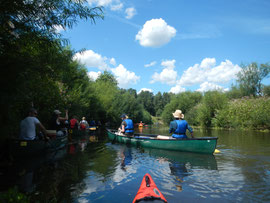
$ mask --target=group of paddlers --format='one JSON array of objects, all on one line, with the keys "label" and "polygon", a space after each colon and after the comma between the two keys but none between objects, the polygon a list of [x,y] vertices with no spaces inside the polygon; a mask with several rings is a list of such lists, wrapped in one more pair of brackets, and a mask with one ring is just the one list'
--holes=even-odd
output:
[{"label": "group of paddlers", "polygon": [[[193,133],[193,129],[191,128],[186,120],[184,120],[184,115],[181,110],[177,110],[173,113],[172,114],[175,120],[170,122],[169,134],[170,133],[172,133],[172,137],[178,139],[185,139],[187,138],[186,131],[187,129],[190,133],[192,138],[194,137]],[[122,122],[118,130],[119,132],[120,133],[121,133],[128,136],[133,136],[134,132],[134,127],[133,122],[126,114],[122,114],[121,116]],[[139,123],[142,124],[142,121]]]},{"label": "group of paddlers", "polygon": [[[63,113],[58,110],[54,110],[52,117],[50,121],[49,126],[50,131],[55,131],[57,137],[58,136],[63,136],[67,134],[67,129],[72,129],[85,130],[89,128],[89,126],[96,126],[96,122],[92,119],[89,125],[85,117],[82,117],[82,120],[79,122],[76,117],[77,116],[72,116],[72,117],[69,122],[68,111],[67,109],[65,112],[65,116],[63,117],[60,115]],[[36,109],[34,108],[30,108],[27,117],[21,121],[20,126],[20,133],[19,138],[25,140],[45,139],[49,140],[49,132],[39,120],[37,117],[38,113]],[[36,133],[36,127],[38,127],[41,131],[41,133],[37,134]]]},{"label": "group of paddlers", "polygon": [[[67,134],[67,129],[73,129],[84,130],[89,129],[89,126],[96,126],[96,121],[92,120],[89,125],[85,117],[82,117],[82,120],[79,122],[76,117],[77,116],[73,116],[69,122],[68,110],[65,111],[65,116],[63,117],[61,116],[61,112],[55,109],[50,123],[50,130],[56,130],[56,136],[63,136]],[[38,119],[37,116],[37,109],[31,108],[28,113],[27,117],[21,121],[20,128],[20,139],[28,140],[32,140],[40,138],[36,134],[36,126],[38,126],[43,134],[43,138],[48,139],[48,132],[46,129]],[[175,120],[170,123],[169,133],[172,133],[172,137],[179,139],[187,138],[186,131],[187,129],[191,133],[191,137],[193,137],[193,130],[188,124],[186,120],[184,120],[184,115],[181,110],[176,110],[173,114]],[[122,121],[121,125],[118,130],[122,133],[131,137],[134,133],[134,127],[133,122],[126,114],[122,114],[121,117]]]}]

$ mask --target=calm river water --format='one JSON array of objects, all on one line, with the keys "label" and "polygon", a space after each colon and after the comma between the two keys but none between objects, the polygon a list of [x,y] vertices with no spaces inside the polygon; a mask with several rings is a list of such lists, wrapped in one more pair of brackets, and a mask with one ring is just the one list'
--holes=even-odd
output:
[{"label": "calm river water", "polygon": [[[220,153],[209,155],[168,151],[164,150],[146,149],[137,148],[115,143],[108,141],[106,133],[102,131],[92,136],[74,140],[66,147],[56,153],[49,154],[45,157],[18,160],[1,172],[1,191],[5,190],[16,185],[20,191],[27,193],[33,202],[86,202],[109,203],[127,203],[132,201],[136,194],[145,173],[150,173],[156,184],[169,203],[180,202],[270,202],[270,133],[247,132],[241,131],[225,131],[221,130],[201,131],[195,129],[195,137],[209,136],[218,137],[217,149],[219,149]],[[143,133],[162,134],[168,134],[168,128],[149,127],[143,129]]]}]

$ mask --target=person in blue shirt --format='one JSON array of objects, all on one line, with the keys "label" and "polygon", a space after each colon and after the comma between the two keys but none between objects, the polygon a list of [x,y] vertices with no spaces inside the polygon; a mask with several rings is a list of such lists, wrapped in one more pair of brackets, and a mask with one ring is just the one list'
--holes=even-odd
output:
[{"label": "person in blue shirt", "polygon": [[122,133],[126,135],[131,136],[134,134],[134,128],[133,121],[131,119],[130,120],[126,114],[122,114],[121,117],[122,121],[123,120],[119,129],[118,130]]},{"label": "person in blue shirt", "polygon": [[182,139],[186,139],[188,138],[186,134],[186,130],[189,130],[190,134],[191,132],[191,137],[194,138],[193,134],[193,130],[188,124],[186,120],[184,120],[184,115],[181,110],[177,110],[173,113],[172,113],[175,119],[174,121],[170,122],[170,124],[169,133],[173,133],[172,136],[173,138]]}]

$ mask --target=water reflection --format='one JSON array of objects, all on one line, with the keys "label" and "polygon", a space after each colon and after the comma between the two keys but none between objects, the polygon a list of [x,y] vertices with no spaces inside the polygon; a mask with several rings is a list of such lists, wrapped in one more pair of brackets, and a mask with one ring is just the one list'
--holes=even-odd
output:
[{"label": "water reflection", "polygon": [[43,155],[35,156],[27,158],[28,157],[18,159],[14,159],[9,167],[8,167],[6,172],[0,175],[4,175],[0,177],[2,180],[0,185],[5,184],[1,187],[7,187],[7,183],[9,187],[16,185],[18,186],[19,191],[26,193],[31,193],[35,191],[40,178],[38,174],[39,173],[39,169],[46,165],[49,165],[54,164],[59,160],[63,158],[67,153],[67,149],[65,147],[61,149],[50,153],[48,153]]},{"label": "water reflection", "polygon": [[121,163],[121,169],[124,171],[126,171],[126,166],[131,164],[132,158],[131,148],[126,146],[124,146],[124,147],[120,149]]},{"label": "water reflection", "polygon": [[[2,188],[11,186],[15,183],[27,193],[31,193],[33,202],[111,202],[131,202],[136,194],[144,174],[149,172],[159,188],[169,202],[195,202],[199,201],[206,202],[270,202],[270,164],[269,160],[270,152],[270,137],[262,134],[229,132],[225,131],[197,131],[197,137],[207,136],[219,136],[218,147],[222,152],[215,155],[200,154],[144,148],[131,147],[123,144],[113,143],[106,139],[106,134],[96,134],[92,136],[77,138],[70,143],[67,148],[52,155],[51,159],[45,159],[41,157],[35,160],[18,160],[17,166],[8,167],[11,172],[0,172],[1,178],[0,184]],[[143,128],[144,133],[162,134],[162,130],[148,127],[149,129]]]},{"label": "water reflection", "polygon": [[189,153],[187,152],[179,152],[166,150],[154,149],[148,149],[146,148],[142,151],[154,157],[168,160],[170,162],[174,162],[188,164],[190,168],[203,169],[213,170],[217,170],[217,163],[214,155],[210,154]]}]

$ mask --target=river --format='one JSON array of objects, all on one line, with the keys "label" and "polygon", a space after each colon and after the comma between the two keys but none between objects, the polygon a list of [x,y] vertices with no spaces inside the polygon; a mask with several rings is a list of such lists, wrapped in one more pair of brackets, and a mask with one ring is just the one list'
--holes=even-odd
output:
[{"label": "river", "polygon": [[[243,131],[205,130],[195,130],[194,136],[199,137],[218,137],[217,149],[221,152],[213,155],[209,155],[138,148],[110,142],[107,138],[105,131],[100,131],[93,135],[72,141],[63,149],[45,156],[28,159],[21,159],[10,165],[6,169],[1,171],[1,190],[3,191],[15,186],[29,196],[33,202],[71,202],[124,203],[131,202],[135,196],[145,173],[149,173],[169,203],[187,202],[270,202],[270,133]],[[142,129],[143,133],[158,134],[167,134],[168,128],[162,128],[158,126],[149,126]]]}]

